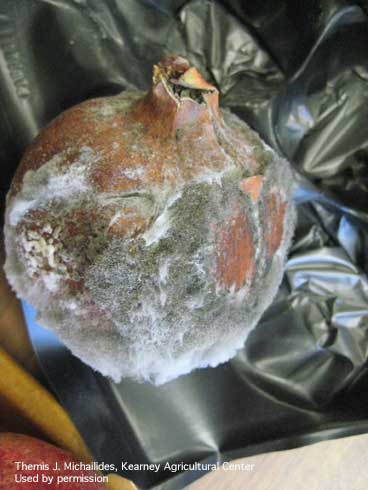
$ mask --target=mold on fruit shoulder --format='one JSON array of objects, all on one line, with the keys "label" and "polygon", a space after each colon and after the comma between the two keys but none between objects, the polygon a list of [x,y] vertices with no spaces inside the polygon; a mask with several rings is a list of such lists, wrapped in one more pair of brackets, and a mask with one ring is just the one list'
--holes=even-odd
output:
[{"label": "mold on fruit shoulder", "polygon": [[[147,230],[138,240],[112,241],[108,248],[98,258],[88,271],[85,284],[93,300],[100,308],[111,312],[113,319],[125,342],[133,348],[143,341],[150,343],[152,348],[165,351],[168,342],[178,350],[182,349],[183,338],[191,329],[198,332],[190,334],[194,337],[200,334],[203,318],[211,317],[215,305],[225,304],[228,300],[227,290],[218,285],[214,272],[216,257],[216,229],[229,221],[231,204],[243,199],[244,211],[246,210],[246,202],[237,187],[238,180],[233,173],[221,185],[215,182],[201,182],[184,185],[179,193],[173,196],[151,227],[154,231]],[[253,229],[249,227],[247,236],[251,236]],[[237,284],[234,277],[234,283],[240,288],[243,284]],[[164,213],[166,219],[160,219]]]}]

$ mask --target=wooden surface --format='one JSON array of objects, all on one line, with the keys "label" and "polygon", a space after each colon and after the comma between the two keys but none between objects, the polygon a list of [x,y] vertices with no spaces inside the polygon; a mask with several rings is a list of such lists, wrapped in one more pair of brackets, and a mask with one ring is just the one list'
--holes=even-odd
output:
[{"label": "wooden surface", "polygon": [[186,490],[318,490],[368,490],[368,435],[362,435],[330,441],[326,441],[297,449],[260,455],[236,461],[255,465],[252,471],[226,471],[220,470],[211,473],[189,486]]},{"label": "wooden surface", "polygon": [[[271,453],[243,459],[236,461],[255,465],[251,471],[227,471],[221,470],[211,473],[189,486],[187,490],[330,490],[368,490],[368,435],[364,435],[324,442],[293,450]],[[7,285],[1,267],[0,274],[0,346],[29,372],[37,375],[37,365],[25,329],[19,303]],[[38,435],[38,431],[23,414],[19,413],[2,398],[0,392],[0,430],[7,430]],[[114,490],[130,490],[136,487],[126,480],[114,476],[109,489]]]}]

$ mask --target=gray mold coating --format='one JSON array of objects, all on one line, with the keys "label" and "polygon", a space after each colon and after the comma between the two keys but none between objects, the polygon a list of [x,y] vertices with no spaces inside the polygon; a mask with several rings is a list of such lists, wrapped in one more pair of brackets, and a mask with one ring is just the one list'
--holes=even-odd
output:
[{"label": "gray mold coating", "polygon": [[[289,164],[264,144],[254,145],[257,158],[265,159],[263,187],[256,203],[239,188],[239,182],[244,176],[243,170],[232,164],[221,172],[210,174],[204,172],[201,177],[174,188],[118,195],[99,196],[92,192],[86,175],[96,156],[87,148],[79,159],[60,172],[60,154],[35,172],[28,171],[19,195],[8,199],[5,231],[7,258],[5,269],[10,282],[19,295],[38,309],[38,322],[54,330],[74,354],[99,371],[117,381],[126,376],[161,384],[200,367],[215,366],[230,359],[243,345],[249,333],[272,300],[282,279],[285,259],[294,228],[295,213],[291,198],[293,184]],[[85,289],[74,296],[59,294],[60,285],[67,274],[74,280],[72,262],[82,263],[81,255],[67,237],[57,240],[64,232],[55,225],[62,224],[63,214],[76,209],[112,205],[116,211],[123,212],[126,206],[138,209],[140,214],[152,215],[151,225],[139,238],[106,239],[102,227],[95,226],[90,245],[82,243],[83,249],[88,248],[89,254],[84,253],[83,274]],[[219,287],[214,272],[216,233],[221,226],[229,222],[234,205],[247,215],[254,241],[256,269],[254,279],[239,289]],[[282,242],[270,263],[266,256],[261,221],[265,211],[265,197],[276,188],[286,203]],[[31,211],[36,207],[48,211],[48,222],[41,231],[25,232],[23,224],[33,220]],[[250,139],[252,133],[248,127],[234,116],[226,112],[224,116],[230,124],[240,126]],[[32,274],[41,264],[47,264],[42,273]]]}]

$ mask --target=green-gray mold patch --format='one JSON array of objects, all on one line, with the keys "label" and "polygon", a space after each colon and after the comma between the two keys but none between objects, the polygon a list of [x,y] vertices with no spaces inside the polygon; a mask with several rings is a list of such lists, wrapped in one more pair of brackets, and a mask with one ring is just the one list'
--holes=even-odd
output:
[{"label": "green-gray mold patch", "polygon": [[215,227],[227,221],[234,202],[241,198],[234,178],[225,179],[222,186],[216,183],[198,183],[185,186],[180,196],[168,207],[170,225],[164,236],[147,246],[145,239],[133,240],[113,240],[111,244],[88,271],[85,283],[94,301],[102,308],[111,314],[123,337],[128,342],[134,342],[133,336],[144,335],[146,343],[151,343],[164,354],[168,341],[177,353],[186,348],[183,342],[184,336],[199,340],[203,335],[203,318],[211,319],[226,301],[226,294],[217,292],[212,272],[214,252],[213,247],[213,235]]},{"label": "green-gray mold patch", "polygon": [[259,135],[248,126],[235,115],[226,109],[221,109],[221,115],[226,125],[231,129],[238,131],[242,135],[244,144],[251,148],[252,152],[252,157],[257,163],[258,174],[264,175],[267,167],[271,165],[275,157],[274,151],[267,147],[261,139]]}]

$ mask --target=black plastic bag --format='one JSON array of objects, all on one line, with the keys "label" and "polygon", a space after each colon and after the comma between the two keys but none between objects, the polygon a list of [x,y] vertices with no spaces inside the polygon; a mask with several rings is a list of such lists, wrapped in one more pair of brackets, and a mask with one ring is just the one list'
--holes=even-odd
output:
[{"label": "black plastic bag", "polygon": [[76,359],[51,335],[33,322],[34,312],[25,304],[25,311],[34,346],[48,381],[85,438],[97,460],[121,466],[121,461],[136,463],[162,462],[160,471],[121,471],[144,488],[179,489],[201,475],[200,471],[175,473],[163,470],[165,462],[213,462],[368,431],[367,395],[368,315],[368,52],[368,20],[363,2],[327,1],[298,2],[277,0],[273,2],[133,0],[2,0],[0,7],[0,129],[1,189],[4,195],[23,150],[45,123],[69,106],[93,96],[116,93],[128,87],[149,88],[151,66],[165,54],[174,52],[185,56],[221,89],[222,102],[254,127],[275,148],[293,163],[297,185],[298,225],[282,287],[260,324],[250,335],[244,349],[229,362],[216,368],[197,371],[158,388],[126,380],[115,386]]}]

